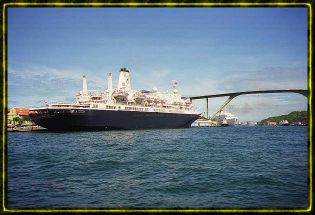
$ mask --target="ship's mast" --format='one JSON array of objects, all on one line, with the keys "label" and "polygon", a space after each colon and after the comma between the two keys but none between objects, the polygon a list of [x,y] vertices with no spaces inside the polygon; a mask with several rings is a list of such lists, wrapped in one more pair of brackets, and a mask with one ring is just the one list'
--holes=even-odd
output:
[{"label": "ship's mast", "polygon": [[113,90],[112,85],[112,74],[110,73],[108,73],[107,88],[108,91],[111,95],[112,92],[112,88]]},{"label": "ship's mast", "polygon": [[87,84],[86,77],[87,76],[83,75],[82,88],[82,95],[87,95]]},{"label": "ship's mast", "polygon": [[77,100],[79,103],[82,102],[88,102],[89,100],[88,92],[87,87],[87,82],[86,77],[87,76],[83,75],[82,80],[82,89],[79,94],[77,98]]},{"label": "ship's mast", "polygon": [[179,93],[178,92],[177,88],[176,90],[177,82],[176,80],[172,80],[171,83],[171,85],[173,89],[173,93],[175,94]]},{"label": "ship's mast", "polygon": [[114,104],[115,102],[114,98],[112,96],[113,91],[112,80],[112,73],[108,73],[107,82],[106,98],[107,103],[110,104]]}]

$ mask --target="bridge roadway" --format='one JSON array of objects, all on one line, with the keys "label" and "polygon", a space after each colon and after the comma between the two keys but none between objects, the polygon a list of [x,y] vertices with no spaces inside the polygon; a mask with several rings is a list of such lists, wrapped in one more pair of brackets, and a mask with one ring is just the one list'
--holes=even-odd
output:
[{"label": "bridge roadway", "polygon": [[200,99],[206,99],[206,115],[208,118],[208,99],[211,98],[220,97],[224,97],[229,96],[229,97],[220,108],[219,110],[210,117],[210,119],[213,119],[215,115],[221,111],[231,100],[238,96],[246,94],[255,94],[274,93],[297,93],[305,96],[306,98],[308,95],[308,90],[298,89],[287,89],[285,90],[264,90],[252,91],[248,91],[229,93],[219,94],[209,95],[199,96],[185,97],[190,99],[190,101]]}]

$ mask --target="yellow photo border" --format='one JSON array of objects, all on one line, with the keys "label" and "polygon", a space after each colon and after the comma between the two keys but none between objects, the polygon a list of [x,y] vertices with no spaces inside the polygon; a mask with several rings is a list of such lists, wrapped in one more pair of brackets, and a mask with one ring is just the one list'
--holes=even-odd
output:
[{"label": "yellow photo border", "polygon": [[[3,33],[2,37],[3,41],[3,97],[3,111],[2,150],[3,163],[2,170],[2,195],[3,199],[1,208],[3,212],[84,212],[312,212],[313,195],[312,197],[313,190],[312,183],[312,166],[313,168],[312,159],[312,7],[311,3],[230,3],[134,3],[136,2],[128,3],[63,3],[57,2],[55,3],[7,3],[3,4],[2,18],[3,20]],[[309,126],[308,128],[309,132],[309,178],[309,206],[305,209],[229,209],[152,209],[10,209],[6,208],[6,184],[7,180],[6,175],[6,124],[7,100],[6,96],[7,94],[6,89],[7,67],[7,52],[6,41],[7,39],[6,28],[7,8],[12,7],[27,7],[30,6],[57,7],[140,7],[219,7],[298,7],[304,7],[308,8],[308,28],[309,32],[308,37],[308,89],[309,93],[308,98]]]}]

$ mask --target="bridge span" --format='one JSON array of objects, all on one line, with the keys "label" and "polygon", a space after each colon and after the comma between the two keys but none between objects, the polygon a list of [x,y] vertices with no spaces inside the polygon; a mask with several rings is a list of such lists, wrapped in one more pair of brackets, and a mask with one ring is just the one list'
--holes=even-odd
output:
[{"label": "bridge span", "polygon": [[206,117],[208,117],[208,99],[211,98],[220,97],[224,97],[229,96],[229,97],[220,108],[220,109],[211,116],[210,119],[214,118],[214,116],[218,113],[233,99],[238,96],[248,94],[257,94],[276,93],[297,93],[305,96],[306,98],[308,95],[308,90],[298,89],[287,89],[283,90],[266,90],[250,91],[246,91],[230,93],[217,94],[211,95],[195,96],[189,97],[185,97],[187,98],[191,99],[189,100],[191,101],[199,99],[206,99]]}]

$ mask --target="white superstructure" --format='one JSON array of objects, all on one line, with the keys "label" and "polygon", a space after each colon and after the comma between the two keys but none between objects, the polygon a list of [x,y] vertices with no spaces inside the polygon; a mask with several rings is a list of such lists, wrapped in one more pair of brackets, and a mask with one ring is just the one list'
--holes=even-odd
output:
[{"label": "white superstructure", "polygon": [[234,116],[232,113],[226,112],[223,110],[221,110],[220,114],[216,117],[217,125],[220,126],[226,124],[232,126],[230,125],[234,125],[238,124],[238,117]]},{"label": "white superstructure", "polygon": [[131,89],[130,72],[125,68],[121,68],[117,88],[114,89],[112,83],[112,74],[109,72],[107,79],[107,89],[103,91],[88,90],[88,84],[85,76],[83,76],[82,85],[82,89],[76,97],[76,102],[72,104],[68,103],[60,103],[48,104],[49,108],[86,108],[116,110],[150,112],[177,113],[188,114],[199,114],[193,108],[192,102],[188,99],[183,99],[176,88],[177,82],[174,80],[171,81],[172,92],[160,92],[155,88],[151,91],[147,91],[145,90],[139,91]]}]

